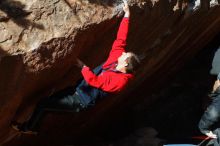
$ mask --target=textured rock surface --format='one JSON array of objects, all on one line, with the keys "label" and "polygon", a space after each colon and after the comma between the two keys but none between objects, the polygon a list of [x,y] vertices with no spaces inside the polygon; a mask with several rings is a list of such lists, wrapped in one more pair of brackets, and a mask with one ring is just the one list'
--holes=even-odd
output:
[{"label": "textured rock surface", "polygon": [[[117,28],[121,18],[117,17],[121,10],[121,1],[99,0],[35,0],[31,1],[25,0],[5,0],[0,2],[0,31],[1,35],[0,42],[0,106],[0,142],[2,143],[11,139],[16,134],[10,127],[10,121],[15,120],[22,122],[25,121],[35,105],[40,98],[44,97],[69,85],[74,85],[76,80],[80,78],[80,73],[78,69],[73,66],[76,56],[81,58],[89,66],[93,67],[104,61],[115,37]],[[108,98],[91,110],[82,114],[48,115],[45,119],[42,126],[42,135],[31,139],[40,144],[53,142],[58,144],[64,142],[72,141],[74,137],[88,135],[94,127],[98,126],[101,121],[107,121],[116,115],[120,115],[119,109],[122,111],[127,106],[139,101],[149,95],[151,91],[160,85],[178,70],[185,62],[189,60],[220,31],[220,10],[218,6],[207,10],[199,10],[191,14],[185,14],[183,10],[173,11],[174,1],[161,1],[130,0],[132,14],[131,19],[131,27],[128,40],[128,49],[140,54],[145,54],[145,58],[143,61],[143,66],[139,72],[135,81],[130,85],[126,91],[114,98]],[[25,141],[26,137],[24,136],[21,141]],[[139,94],[135,94],[137,89]]]}]

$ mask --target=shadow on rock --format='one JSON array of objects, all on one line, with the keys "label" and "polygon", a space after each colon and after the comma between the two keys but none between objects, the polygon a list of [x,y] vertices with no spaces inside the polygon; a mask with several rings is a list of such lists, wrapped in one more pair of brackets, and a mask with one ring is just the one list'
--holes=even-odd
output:
[{"label": "shadow on rock", "polygon": [[3,21],[8,21],[10,19],[18,25],[22,27],[27,28],[30,26],[40,29],[44,30],[44,26],[40,24],[35,23],[25,18],[33,12],[24,10],[25,6],[25,5],[18,1],[10,0],[3,0],[5,1],[0,1],[0,10],[4,12],[7,16],[0,16],[1,19],[0,20]]},{"label": "shadow on rock", "polygon": [[139,129],[134,132],[134,133],[127,137],[121,140],[117,143],[116,144],[112,144],[112,146],[162,146],[164,142],[164,140],[160,139],[157,137],[158,133],[154,128],[150,127],[146,127]]}]

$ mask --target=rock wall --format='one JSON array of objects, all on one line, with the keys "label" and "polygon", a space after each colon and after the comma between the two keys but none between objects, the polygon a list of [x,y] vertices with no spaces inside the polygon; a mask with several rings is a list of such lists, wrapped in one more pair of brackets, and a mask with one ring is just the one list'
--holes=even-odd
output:
[{"label": "rock wall", "polygon": [[[122,1],[98,0],[35,0],[31,1],[25,0],[5,0],[0,2],[0,30],[1,34],[0,43],[0,77],[1,81],[0,86],[0,143],[8,142],[18,134],[10,128],[10,123],[14,120],[21,122],[26,120],[39,100],[67,86],[74,85],[80,77],[80,71],[73,65],[77,56],[90,66],[94,67],[104,61],[107,56],[117,32],[118,25],[121,19]],[[38,146],[47,143],[52,146],[51,141],[57,144],[67,141],[72,141],[75,137],[88,135],[94,127],[99,126],[100,121],[108,121],[116,115],[120,115],[119,108],[122,112],[126,107],[138,102],[145,98],[150,94],[152,90],[161,86],[163,82],[168,80],[179,69],[210,41],[220,30],[220,10],[218,5],[212,8],[202,8],[194,12],[187,12],[183,4],[181,8],[173,11],[176,1],[160,0],[132,0],[128,2],[131,7],[131,24],[128,41],[128,49],[146,57],[142,60],[142,66],[138,72],[136,78],[123,93],[113,98],[108,98],[104,100],[94,108],[81,114],[74,115],[70,114],[59,115],[55,114],[51,114],[46,117],[42,125],[43,134],[28,140],[37,142]],[[21,140],[16,138],[16,142],[21,141],[28,141],[25,135]],[[104,116],[108,113],[108,117]],[[61,131],[58,133],[54,131]]]}]

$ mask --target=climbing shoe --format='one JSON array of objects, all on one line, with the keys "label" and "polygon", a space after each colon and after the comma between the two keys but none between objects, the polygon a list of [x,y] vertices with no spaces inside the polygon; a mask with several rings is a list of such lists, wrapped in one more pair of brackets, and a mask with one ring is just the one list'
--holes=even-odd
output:
[{"label": "climbing shoe", "polygon": [[23,134],[37,135],[38,134],[37,131],[34,131],[27,128],[26,123],[23,123],[13,122],[11,125],[12,128],[16,131]]}]

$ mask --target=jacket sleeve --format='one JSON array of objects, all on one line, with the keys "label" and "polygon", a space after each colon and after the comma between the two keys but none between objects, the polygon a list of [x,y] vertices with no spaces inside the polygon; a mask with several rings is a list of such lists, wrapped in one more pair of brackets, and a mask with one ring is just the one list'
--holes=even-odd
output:
[{"label": "jacket sleeve", "polygon": [[210,105],[209,105],[204,113],[201,118],[199,122],[199,125],[198,126],[200,130],[203,134],[208,133],[208,132],[214,130],[212,129],[214,124],[220,120],[220,106],[219,108],[220,104],[220,88],[218,88],[216,92],[211,95],[213,98],[213,100]]},{"label": "jacket sleeve", "polygon": [[210,105],[205,112],[199,122],[199,125],[198,126],[200,131],[204,134],[209,133],[207,132],[212,131],[212,127],[215,122],[217,122],[217,120],[219,116],[216,114],[212,114],[218,112],[216,111],[216,107],[215,107],[211,105]]},{"label": "jacket sleeve", "polygon": [[112,56],[120,54],[125,51],[126,43],[126,41],[128,33],[129,25],[129,18],[124,17],[121,22],[119,28],[117,35],[117,37],[112,46],[112,50],[110,52],[110,56]]},{"label": "jacket sleeve", "polygon": [[127,82],[128,81],[122,78],[114,78],[113,76],[99,75],[98,76],[93,73],[90,69],[89,67],[84,67],[81,72],[82,72],[82,74],[85,80],[90,86],[98,88],[104,91],[113,93],[114,92],[118,92],[122,90],[126,84]]},{"label": "jacket sleeve", "polygon": [[86,82],[90,85],[94,87],[99,88],[103,85],[102,78],[101,80],[100,76],[95,75],[91,69],[89,67],[85,66],[85,68],[84,66],[81,72]]}]

